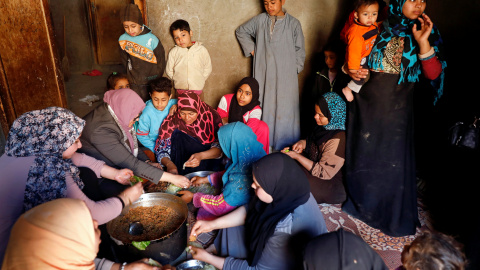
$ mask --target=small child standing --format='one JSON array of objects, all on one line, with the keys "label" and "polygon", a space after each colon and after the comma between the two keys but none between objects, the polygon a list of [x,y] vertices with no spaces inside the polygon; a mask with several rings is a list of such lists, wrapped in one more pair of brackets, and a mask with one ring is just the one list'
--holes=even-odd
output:
[{"label": "small child standing", "polygon": [[212,71],[211,59],[207,50],[200,41],[192,41],[193,33],[187,21],[183,20],[176,20],[170,27],[170,32],[176,45],[169,51],[166,67],[166,74],[174,83],[174,87],[179,95],[186,90],[190,90],[203,97],[202,93],[206,81]]},{"label": "small child standing", "polygon": [[[380,6],[378,0],[358,0],[355,2],[354,15],[354,21],[345,33],[345,39],[347,44],[346,55],[346,66],[350,73],[355,73],[361,68],[367,68],[367,59],[372,49],[379,31],[377,21]],[[365,82],[365,80],[351,80],[346,87],[343,88],[342,91],[346,99],[350,102],[354,99],[352,91],[358,93]]]},{"label": "small child standing", "polygon": [[264,0],[264,6],[267,11],[254,17],[236,29],[236,35],[245,56],[253,56],[253,77],[259,82],[259,98],[263,111],[262,120],[266,122],[270,130],[270,142],[274,150],[280,150],[298,141],[300,137],[300,120],[298,75],[304,68],[305,53],[304,38],[300,22],[283,9],[286,0]]},{"label": "small child standing", "polygon": [[140,115],[136,129],[137,137],[141,144],[153,152],[159,129],[164,120],[168,115],[172,107],[176,106],[177,102],[177,99],[172,99],[172,89],[173,89],[171,80],[165,77],[160,77],[149,83],[150,88],[149,93],[151,99],[146,102],[146,106]]},{"label": "small child standing", "polygon": [[137,5],[133,4],[129,4],[122,13],[121,18],[125,32],[119,38],[119,43],[121,51],[121,57],[122,63],[126,69],[127,76],[130,83],[130,88],[136,92],[145,101],[149,100],[148,91],[148,82],[158,77],[163,75],[165,68],[165,53],[164,48],[160,41],[151,31],[148,27],[144,25],[142,15]]},{"label": "small child standing", "polygon": [[130,88],[130,85],[126,74],[123,73],[113,72],[107,78],[106,90],[116,90],[126,88]]}]

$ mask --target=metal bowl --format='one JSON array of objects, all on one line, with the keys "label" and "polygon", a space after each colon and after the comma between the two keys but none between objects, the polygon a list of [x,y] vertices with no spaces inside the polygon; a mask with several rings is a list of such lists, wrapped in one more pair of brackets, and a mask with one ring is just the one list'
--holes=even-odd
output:
[{"label": "metal bowl", "polygon": [[[163,264],[167,264],[176,259],[184,250],[187,244],[187,229],[186,222],[188,215],[188,208],[185,202],[180,198],[174,195],[158,192],[151,193],[146,193],[141,195],[140,198],[131,205],[124,208],[120,216],[106,224],[107,230],[115,244],[115,247],[122,256],[131,257],[131,260],[136,260],[144,258],[151,258]],[[139,250],[129,243],[123,243],[112,236],[113,225],[114,221],[127,213],[130,209],[143,206],[148,207],[155,206],[156,205],[162,205],[171,208],[183,217],[182,224],[174,231],[158,239],[151,239],[150,245],[143,251]]]},{"label": "metal bowl", "polygon": [[196,176],[203,177],[207,176],[215,172],[216,171],[196,171],[198,172],[193,172],[185,175],[185,177],[189,179],[190,180],[194,177]]},{"label": "metal bowl", "polygon": [[179,270],[188,270],[203,269],[206,265],[206,263],[205,262],[193,259],[189,260],[188,260],[176,266],[176,269]]}]

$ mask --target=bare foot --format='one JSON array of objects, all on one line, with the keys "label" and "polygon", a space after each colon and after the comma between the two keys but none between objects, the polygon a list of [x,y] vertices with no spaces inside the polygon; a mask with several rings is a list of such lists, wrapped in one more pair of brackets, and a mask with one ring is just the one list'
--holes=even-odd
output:
[{"label": "bare foot", "polygon": [[349,102],[353,101],[354,97],[353,98],[352,90],[348,87],[346,87],[342,89],[342,91],[345,97]]}]

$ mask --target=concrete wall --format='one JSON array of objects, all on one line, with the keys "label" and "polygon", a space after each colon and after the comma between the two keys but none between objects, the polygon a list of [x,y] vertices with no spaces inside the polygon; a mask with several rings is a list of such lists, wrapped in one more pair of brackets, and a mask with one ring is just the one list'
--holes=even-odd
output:
[{"label": "concrete wall", "polygon": [[[216,107],[222,95],[230,93],[241,78],[251,75],[251,58],[244,57],[234,33],[237,27],[259,13],[263,12],[263,1],[255,0],[213,0],[205,1],[183,0],[179,1],[163,0],[147,1],[147,10],[149,26],[160,39],[164,46],[167,53],[174,46],[174,42],[168,30],[171,23],[178,19],[188,20],[193,32],[193,40],[202,42],[209,51],[212,61],[213,70],[211,75],[208,79],[205,87],[204,100],[209,104]],[[305,37],[306,49],[306,61],[305,70],[299,75],[300,83],[300,88],[302,88],[305,77],[310,71],[312,55],[321,51],[323,46],[335,27],[335,23],[340,16],[344,16],[344,1],[330,0],[304,0],[300,1],[286,0],[284,7],[290,14],[300,20]]]},{"label": "concrete wall", "polygon": [[[235,28],[263,10],[262,1],[254,0],[146,0],[149,26],[161,40],[167,52],[175,44],[167,30],[174,20],[181,18],[190,22],[194,35],[194,39],[203,42],[210,52],[213,64],[213,71],[206,85],[205,101],[215,107],[221,96],[232,91],[236,83],[243,77],[251,73],[251,59],[243,56],[234,34]],[[480,1],[465,1],[460,6],[456,0],[444,0],[442,1],[429,1],[426,11],[440,30],[445,42],[445,52],[448,62],[446,78],[444,103],[448,103],[448,108],[455,107],[459,110],[449,114],[453,118],[460,114],[469,116],[473,113],[480,115],[480,108],[474,104],[480,96],[480,91],[470,91],[471,87],[470,80],[459,80],[458,78],[471,78],[477,76],[473,64],[480,60],[472,36],[480,31],[480,22],[477,17],[480,6]],[[337,35],[348,14],[352,0],[286,0],[285,10],[300,20],[305,37],[306,47],[306,58],[305,69],[299,76],[301,89],[308,75],[312,73],[311,68],[313,64],[323,61],[319,54],[331,35]],[[96,67],[87,26],[87,15],[85,11],[85,0],[49,0],[52,15],[56,30],[58,42],[62,42],[62,26],[63,14],[67,17],[67,49],[72,71],[77,72],[89,70]]]}]

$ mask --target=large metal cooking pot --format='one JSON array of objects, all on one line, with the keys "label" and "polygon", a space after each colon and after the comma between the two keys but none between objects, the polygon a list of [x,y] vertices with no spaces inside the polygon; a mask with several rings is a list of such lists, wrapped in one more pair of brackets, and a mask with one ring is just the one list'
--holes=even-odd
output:
[{"label": "large metal cooking pot", "polygon": [[[186,222],[188,214],[187,204],[179,197],[166,193],[155,192],[151,193],[146,193],[141,195],[140,198],[131,205],[124,208],[120,216],[106,224],[107,231],[115,243],[114,247],[121,259],[129,261],[135,261],[144,258],[151,258],[157,261],[163,265],[170,263],[179,257],[186,247],[187,243],[187,227]],[[113,227],[113,222],[127,213],[130,209],[142,206],[147,207],[154,206],[161,205],[171,208],[183,217],[183,222],[175,231],[158,239],[150,239],[150,245],[144,250],[139,250],[130,243],[124,243],[116,239],[112,235]]]}]

